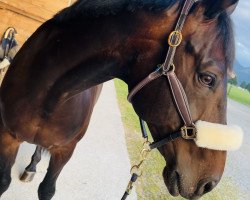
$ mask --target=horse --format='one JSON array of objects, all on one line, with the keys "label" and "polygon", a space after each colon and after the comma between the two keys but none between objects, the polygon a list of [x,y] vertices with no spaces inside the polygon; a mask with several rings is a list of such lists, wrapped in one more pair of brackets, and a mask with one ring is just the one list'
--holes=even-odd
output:
[{"label": "horse", "polygon": [[[115,78],[119,78],[127,84],[130,91],[147,75],[154,71],[157,65],[163,63],[164,59],[169,48],[168,37],[175,25],[185,1],[181,0],[120,0],[116,1],[88,0],[80,0],[71,6],[63,10],[42,25],[27,41],[15,57],[4,79],[0,92],[1,114],[0,139],[0,196],[8,189],[11,181],[10,171],[15,159],[20,144],[24,141],[37,145],[38,156],[41,148],[46,148],[51,154],[50,163],[45,177],[39,186],[38,193],[39,200],[50,200],[55,193],[56,181],[61,171],[70,158],[78,141],[83,137],[87,129],[93,108],[100,92],[100,84]],[[230,16],[236,7],[238,0],[201,0],[195,1],[187,16],[182,32],[182,41],[177,48],[173,60],[175,64],[175,72],[186,94],[189,104],[193,121],[202,120],[226,125],[226,99],[227,75],[232,72],[232,68],[234,57],[234,39]],[[166,166],[163,171],[163,177],[166,185],[171,195],[176,196],[180,195],[188,199],[197,199],[214,188],[220,180],[224,169],[226,158],[226,151],[219,151],[198,147],[194,142],[180,138],[157,148],[166,161]],[[159,77],[144,87],[133,97],[132,102],[135,111],[142,120],[146,121],[154,140],[158,141],[181,127],[182,122],[172,99],[169,85],[165,78]],[[39,161],[39,157],[33,160]]]}]

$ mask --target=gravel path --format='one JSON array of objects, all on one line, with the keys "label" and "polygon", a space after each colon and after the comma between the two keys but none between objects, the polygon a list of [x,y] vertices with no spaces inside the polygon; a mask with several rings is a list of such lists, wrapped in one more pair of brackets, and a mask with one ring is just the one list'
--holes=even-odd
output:
[{"label": "gravel path", "polygon": [[[124,132],[119,109],[117,104],[115,90],[113,82],[112,81],[105,84],[99,100],[95,108],[89,128],[84,138],[79,143],[71,159],[61,173],[57,182],[57,192],[53,199],[54,200],[120,200],[129,179],[130,164],[126,147],[124,136]],[[2,195],[1,200],[37,200],[37,189],[45,174],[49,159],[49,155],[45,156],[39,164],[36,176],[31,183],[21,183],[18,178],[29,162],[35,148],[34,145],[26,144],[22,144],[18,154],[16,162],[12,170],[12,182],[8,191]],[[135,190],[127,200],[136,200]]]},{"label": "gravel path", "polygon": [[225,176],[231,177],[231,179],[238,191],[238,199],[243,200],[250,199],[250,107],[238,103],[229,99],[228,102],[228,124],[235,124],[239,125],[243,128],[244,134],[244,138],[242,147],[238,151],[234,152],[228,152],[228,158],[225,172]]}]

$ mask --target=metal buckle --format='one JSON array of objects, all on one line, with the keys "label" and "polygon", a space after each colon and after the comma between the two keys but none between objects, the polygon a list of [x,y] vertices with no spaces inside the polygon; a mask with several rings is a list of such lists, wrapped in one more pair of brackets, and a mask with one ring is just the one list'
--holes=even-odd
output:
[{"label": "metal buckle", "polygon": [[175,47],[179,46],[182,41],[182,33],[179,31],[172,31],[169,36],[168,38],[168,42],[169,46],[174,47]]},{"label": "metal buckle", "polygon": [[165,70],[166,69],[162,69],[162,74],[165,75],[166,75],[171,72],[175,72],[175,65],[172,63],[169,67],[169,68]]},{"label": "metal buckle", "polygon": [[195,126],[193,126],[189,127],[185,125],[185,127],[184,125],[181,129],[182,134],[182,138],[186,139],[187,140],[197,139],[196,138],[197,134],[197,130]]}]

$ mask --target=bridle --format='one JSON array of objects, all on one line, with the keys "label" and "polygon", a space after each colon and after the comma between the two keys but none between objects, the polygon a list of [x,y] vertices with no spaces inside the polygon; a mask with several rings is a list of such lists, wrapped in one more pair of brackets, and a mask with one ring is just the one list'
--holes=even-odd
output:
[{"label": "bridle", "polygon": [[122,200],[126,199],[133,187],[133,185],[141,174],[140,166],[146,158],[147,154],[153,149],[158,148],[178,138],[182,138],[188,140],[195,140],[197,131],[193,121],[191,115],[187,98],[184,90],[182,86],[175,73],[175,66],[173,62],[176,50],[177,47],[181,44],[182,40],[182,30],[187,17],[192,7],[197,0],[185,0],[184,4],[179,17],[174,31],[171,32],[168,38],[168,42],[169,48],[164,63],[159,65],[155,71],[151,73],[134,87],[130,92],[128,96],[128,101],[131,102],[133,97],[145,86],[154,80],[164,75],[167,78],[175,105],[178,112],[184,124],[181,129],[168,135],[167,137],[159,141],[151,143],[148,141],[148,137],[144,123],[144,121],[140,118],[140,122],[142,134],[145,139],[144,147],[141,153],[142,158],[140,163],[132,167],[131,172],[132,176],[128,185],[127,189],[123,195]]},{"label": "bridle", "polygon": [[131,91],[128,96],[128,101],[131,102],[133,97],[146,85],[152,81],[164,75],[167,78],[175,105],[179,114],[181,118],[184,123],[184,125],[179,131],[172,133],[166,138],[160,141],[150,144],[151,149],[157,148],[163,145],[168,142],[179,137],[186,139],[196,139],[196,128],[191,116],[188,101],[184,90],[182,86],[175,73],[175,67],[173,61],[175,55],[176,49],[181,43],[182,39],[182,30],[188,14],[190,10],[193,5],[197,0],[186,0],[183,7],[179,18],[176,25],[175,30],[170,33],[168,40],[169,47],[166,58],[163,64],[159,65],[157,69],[136,85]]}]

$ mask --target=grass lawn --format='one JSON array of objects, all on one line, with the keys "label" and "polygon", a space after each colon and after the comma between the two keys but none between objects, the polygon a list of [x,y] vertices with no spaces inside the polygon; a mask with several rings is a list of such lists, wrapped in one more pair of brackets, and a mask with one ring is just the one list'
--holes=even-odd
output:
[{"label": "grass lawn", "polygon": [[[157,150],[153,150],[150,154],[144,164],[143,171],[143,175],[138,181],[136,185],[136,191],[138,196],[138,200],[179,200],[184,199],[180,197],[176,198],[171,197],[163,181],[162,174],[163,169],[166,164],[163,158]],[[142,145],[143,141],[140,130],[138,118],[133,109],[131,105],[126,101],[127,95],[127,86],[121,81],[116,79],[115,84],[119,106],[121,111],[122,119],[125,129],[126,141],[131,163],[131,165],[138,164],[139,155]],[[232,182],[229,177],[224,176],[218,187],[210,193],[204,196],[201,200],[238,200],[238,190]]]},{"label": "grass lawn", "polygon": [[238,102],[246,105],[250,105],[250,92],[246,91],[247,90],[242,90],[235,86],[228,84],[228,96],[229,98],[234,100]]}]

